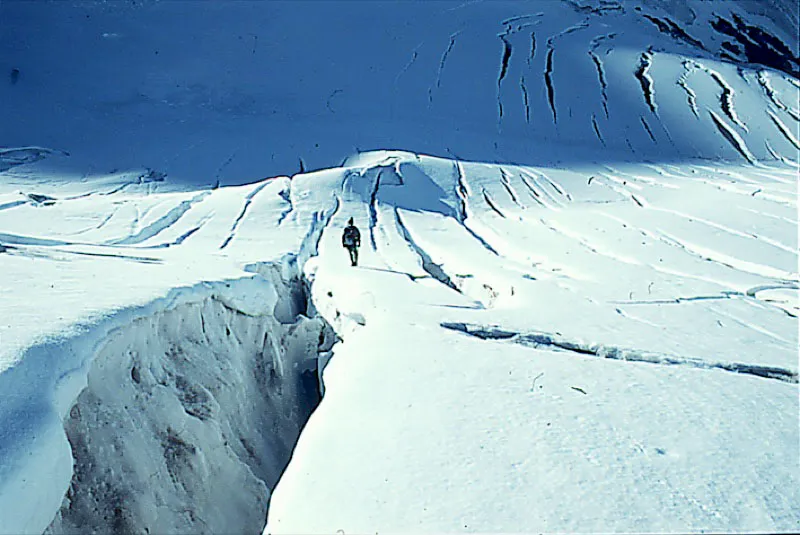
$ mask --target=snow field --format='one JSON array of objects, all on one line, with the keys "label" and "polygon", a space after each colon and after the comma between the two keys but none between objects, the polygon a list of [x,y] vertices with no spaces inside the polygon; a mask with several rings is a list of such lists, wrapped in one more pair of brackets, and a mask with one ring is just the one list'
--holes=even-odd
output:
[{"label": "snow field", "polygon": [[[797,347],[800,286],[797,258],[798,99],[797,14],[793,2],[462,2],[422,3],[342,2],[238,3],[104,2],[0,2],[0,186],[0,533],[166,532],[505,531],[597,532],[800,532]],[[349,216],[362,230],[361,265],[351,269],[339,238]],[[299,435],[322,392],[324,399]]]},{"label": "snow field", "polygon": [[[500,169],[462,162],[467,218],[458,223],[458,175],[451,164],[420,155],[371,161],[373,171],[359,174],[363,204],[337,213],[322,236],[319,258],[314,260],[312,294],[322,315],[332,323],[346,316],[364,318],[350,329],[324,372],[326,398],[311,418],[272,499],[266,533],[345,531],[555,531],[748,530],[792,531],[798,523],[797,459],[797,276],[786,248],[774,246],[796,241],[792,222],[748,216],[746,209],[774,201],[736,194],[739,208],[691,201],[701,195],[715,199],[718,184],[742,187],[755,179],[763,192],[778,191],[795,170],[777,165],[751,169],[681,165],[682,176],[669,177],[645,165],[603,170],[618,185],[609,202],[601,201],[609,187],[587,180],[600,170],[549,179],[550,169],[524,169],[540,197],[550,199],[551,206],[520,207],[523,195],[504,186]],[[376,237],[375,246],[365,237],[359,269],[348,267],[338,242],[340,229],[351,215]],[[509,334],[479,341],[444,329],[452,320],[499,326]],[[782,306],[758,298],[763,284],[788,293]],[[373,196],[370,184],[389,167],[399,176],[381,183]],[[683,235],[708,243],[709,251],[686,245]],[[537,247],[547,252],[547,264],[531,261]],[[412,187],[437,193],[415,198]],[[693,192],[676,212],[682,190]],[[639,205],[630,197],[637,194],[648,201]],[[314,516],[297,514],[312,505]],[[772,245],[760,238],[772,231]],[[523,170],[505,168],[509,177]],[[583,506],[576,515],[573,497]],[[506,183],[524,190],[514,178]]]},{"label": "snow field", "polygon": [[[203,192],[157,192],[140,183],[100,198],[92,181],[83,187],[103,201],[94,206],[45,189],[56,202],[49,206],[16,205],[3,211],[36,210],[37,217],[60,220],[70,213],[85,226],[120,218],[77,240],[70,237],[80,225],[45,225],[35,234],[14,217],[3,220],[8,249],[2,258],[6,270],[30,281],[25,302],[12,301],[17,325],[3,350],[5,389],[14,395],[1,414],[14,439],[4,442],[3,511],[15,511],[9,531],[71,532],[80,529],[214,530],[233,522],[244,530],[259,529],[269,502],[268,532],[351,530],[646,530],[658,525],[687,530],[765,529],[790,532],[797,520],[796,469],[797,363],[797,276],[790,261],[797,240],[788,187],[795,169],[782,164],[738,166],[618,164],[564,169],[455,162],[407,152],[380,151],[349,159],[344,167]],[[350,268],[339,236],[349,216],[362,228],[361,266]],[[274,494],[269,497],[316,394],[326,396],[306,427]],[[78,327],[46,346],[41,341],[57,322]],[[576,515],[572,500],[554,500],[569,494],[586,505]],[[148,298],[182,283],[161,300]],[[488,333],[481,341],[463,331]],[[317,515],[301,515],[312,503]]]}]

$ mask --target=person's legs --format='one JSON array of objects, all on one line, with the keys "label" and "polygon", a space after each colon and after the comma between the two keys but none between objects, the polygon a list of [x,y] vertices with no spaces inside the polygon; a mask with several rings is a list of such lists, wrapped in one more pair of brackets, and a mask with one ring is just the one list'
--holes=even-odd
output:
[{"label": "person's legs", "polygon": [[356,266],[358,265],[358,249],[359,248],[355,247],[353,249],[353,265]]},{"label": "person's legs", "polygon": [[355,247],[348,247],[348,251],[350,256],[351,265],[355,266],[357,262],[357,251]]}]

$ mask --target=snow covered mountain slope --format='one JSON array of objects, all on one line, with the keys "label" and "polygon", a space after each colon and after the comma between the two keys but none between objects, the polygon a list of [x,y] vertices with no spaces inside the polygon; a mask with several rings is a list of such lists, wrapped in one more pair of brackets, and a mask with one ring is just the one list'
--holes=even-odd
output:
[{"label": "snow covered mountain slope", "polygon": [[149,167],[179,182],[201,184],[242,184],[266,176],[335,166],[355,151],[392,148],[466,160],[541,165],[557,162],[700,157],[743,160],[791,157],[797,149],[798,26],[795,2],[598,1],[532,2],[200,2],[192,4],[146,0],[118,2],[45,0],[0,3],[0,74],[0,143],[5,147],[42,146],[71,154],[59,168],[79,175]]},{"label": "snow covered mountain slope", "polygon": [[[0,533],[442,531],[608,532],[727,531],[797,532],[800,528],[797,204],[798,146],[797,15],[786,2],[717,2],[215,3],[71,2],[0,3],[0,68],[10,72],[0,96],[0,434]],[[339,237],[349,216],[362,230],[361,265],[351,268]]]}]

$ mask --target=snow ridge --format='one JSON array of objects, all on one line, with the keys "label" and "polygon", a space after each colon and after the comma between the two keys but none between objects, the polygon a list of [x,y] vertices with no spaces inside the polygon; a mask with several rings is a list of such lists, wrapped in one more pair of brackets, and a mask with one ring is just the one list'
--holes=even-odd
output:
[{"label": "snow ridge", "polygon": [[676,83],[687,93],[688,104],[694,115],[699,119],[700,116],[696,101],[697,97],[695,92],[688,84],[688,76],[700,68],[698,64],[689,60],[684,60],[682,63],[684,67],[684,71]]},{"label": "snow ridge", "polygon": [[500,254],[485,240],[472,229],[467,222],[469,215],[468,199],[471,194],[466,178],[463,166],[460,162],[456,161],[454,164],[456,175],[455,195],[458,200],[457,218],[462,227],[487,250],[496,256]]},{"label": "snow ridge", "polygon": [[219,248],[221,250],[225,249],[236,235],[236,231],[238,227],[244,219],[250,206],[254,197],[268,185],[270,181],[265,181],[253,189],[246,197],[241,211],[233,223],[228,235]]},{"label": "snow ridge", "polygon": [[14,167],[27,164],[34,163],[43,159],[54,153],[59,152],[68,155],[62,151],[55,151],[52,149],[30,146],[32,147],[0,148],[0,172],[4,172]]},{"label": "snow ridge", "polygon": [[490,195],[485,188],[482,188],[482,193],[485,201],[490,208],[499,216],[504,219],[506,218],[505,214],[499,209],[497,205],[492,199]]},{"label": "snow ridge", "polygon": [[732,122],[741,128],[746,132],[748,132],[746,125],[739,119],[734,107],[733,96],[735,92],[731,86],[726,81],[719,72],[713,70],[705,67],[702,67],[720,87],[722,91],[720,98],[720,103],[723,111],[729,118]]},{"label": "snow ridge", "polygon": [[800,142],[794,135],[791,131],[771,110],[767,110],[767,112],[773,122],[780,131],[793,146],[798,150],[800,150]]},{"label": "snow ridge", "polygon": [[756,159],[749,150],[741,136],[718,115],[712,110],[708,110],[709,113],[713,121],[723,138],[730,143],[732,147],[744,157],[749,163],[755,163]]},{"label": "snow ridge", "polygon": [[784,111],[791,114],[796,120],[800,121],[800,117],[798,117],[797,112],[795,112],[786,106],[778,97],[777,93],[771,85],[767,71],[763,70],[758,71],[757,79],[760,86],[761,86],[765,93],[775,106]]},{"label": "snow ridge", "polygon": [[135,234],[122,239],[116,240],[109,242],[110,245],[131,245],[141,243],[157,235],[173,225],[187,213],[192,207],[206,198],[211,192],[205,191],[188,200],[182,202],[156,221],[142,229]]},{"label": "snow ridge", "polygon": [[409,247],[416,253],[420,260],[420,264],[424,271],[428,273],[433,278],[456,292],[461,293],[460,289],[455,285],[447,274],[442,269],[441,265],[435,263],[422,247],[418,245],[411,235],[398,210],[395,208],[394,213],[396,225]]}]

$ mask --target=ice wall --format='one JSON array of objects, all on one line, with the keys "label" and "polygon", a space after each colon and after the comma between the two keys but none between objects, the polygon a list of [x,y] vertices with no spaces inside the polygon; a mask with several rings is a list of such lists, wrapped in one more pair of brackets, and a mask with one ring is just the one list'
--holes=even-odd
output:
[{"label": "ice wall", "polygon": [[[112,329],[98,346],[88,373],[87,385],[69,411],[64,425],[74,458],[73,475],[63,503],[45,533],[174,532],[260,532],[265,522],[270,493],[288,462],[299,432],[321,397],[316,364],[320,355],[327,357],[334,339],[331,330],[309,305],[304,282],[288,273],[285,266],[263,264],[249,268],[257,273],[253,278],[223,283],[224,290],[168,308],[158,306],[154,312]],[[264,299],[265,293],[251,292],[254,284],[274,287],[274,299]]]}]

